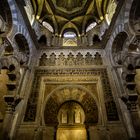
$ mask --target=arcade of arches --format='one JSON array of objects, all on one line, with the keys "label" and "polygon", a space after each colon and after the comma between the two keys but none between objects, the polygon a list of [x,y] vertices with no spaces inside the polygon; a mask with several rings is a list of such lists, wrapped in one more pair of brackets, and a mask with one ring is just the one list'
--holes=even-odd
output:
[{"label": "arcade of arches", "polygon": [[0,140],[140,140],[140,11],[140,0],[0,0]]}]

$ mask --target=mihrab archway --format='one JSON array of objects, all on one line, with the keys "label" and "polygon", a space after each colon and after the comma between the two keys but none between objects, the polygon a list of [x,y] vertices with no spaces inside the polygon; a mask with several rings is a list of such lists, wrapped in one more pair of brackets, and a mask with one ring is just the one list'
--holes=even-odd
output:
[{"label": "mihrab archway", "polygon": [[[44,117],[43,115],[44,122],[46,126],[50,126],[55,128],[59,128],[57,130],[57,134],[55,134],[55,139],[60,140],[65,137],[66,139],[71,140],[71,139],[76,140],[83,138],[86,140],[88,136],[88,133],[86,129],[90,126],[97,125],[100,121],[99,115],[101,117],[98,107],[99,107],[98,102],[96,97],[85,88],[81,86],[77,85],[66,85],[55,89],[51,94],[50,92],[50,96],[46,98],[44,109]],[[66,114],[66,111],[68,111],[68,114]],[[80,135],[81,137],[78,136]]]},{"label": "mihrab archway", "polygon": [[44,117],[43,115],[44,123],[47,125],[56,126],[59,124],[57,116],[60,108],[62,104],[68,101],[74,101],[79,103],[82,107],[85,113],[85,124],[88,125],[94,125],[98,123],[99,119],[98,101],[97,101],[96,97],[92,96],[91,93],[88,92],[88,90],[86,90],[80,86],[72,85],[74,86],[70,85],[72,86],[65,86],[57,90],[54,90],[53,93],[51,93],[50,97],[46,99],[44,110]]}]

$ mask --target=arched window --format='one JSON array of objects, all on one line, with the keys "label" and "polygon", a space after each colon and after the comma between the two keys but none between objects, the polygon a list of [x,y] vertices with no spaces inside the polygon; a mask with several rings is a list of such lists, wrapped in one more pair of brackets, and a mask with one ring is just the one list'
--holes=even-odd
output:
[{"label": "arched window", "polygon": [[51,32],[53,33],[54,31],[53,27],[47,22],[43,21],[42,24],[43,26]]},{"label": "arched window", "polygon": [[87,32],[93,29],[97,24],[96,22],[92,22],[86,29],[86,33]]},{"label": "arched window", "polygon": [[63,35],[63,46],[77,46],[77,36],[75,32],[69,31],[67,33],[66,31]]},{"label": "arched window", "polygon": [[63,37],[64,35],[64,38],[75,38],[76,36],[77,35],[73,32],[69,31],[69,32],[64,33]]}]

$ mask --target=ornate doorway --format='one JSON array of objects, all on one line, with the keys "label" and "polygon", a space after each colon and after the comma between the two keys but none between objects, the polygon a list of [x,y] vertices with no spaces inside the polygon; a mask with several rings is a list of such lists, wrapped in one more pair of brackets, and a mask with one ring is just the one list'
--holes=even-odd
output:
[{"label": "ornate doorway", "polygon": [[84,125],[85,119],[85,114],[83,109],[80,104],[76,103],[78,102],[71,101],[67,101],[69,102],[65,102],[60,108],[58,114],[58,121],[59,123],[57,131],[57,140],[87,140],[87,135],[86,130]]}]

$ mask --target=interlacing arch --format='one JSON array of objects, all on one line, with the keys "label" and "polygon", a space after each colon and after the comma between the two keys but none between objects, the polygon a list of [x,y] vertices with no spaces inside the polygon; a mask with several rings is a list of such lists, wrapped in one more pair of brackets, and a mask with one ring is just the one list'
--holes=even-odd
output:
[{"label": "interlacing arch", "polygon": [[9,4],[11,10],[12,18],[13,25],[16,25],[17,27],[18,23],[18,13],[15,5],[15,1],[13,0],[7,0]]},{"label": "interlacing arch", "polygon": [[[27,65],[30,60],[31,55],[30,55],[32,51],[30,37],[29,39],[28,35],[26,35],[26,32],[22,32],[25,34],[17,33],[14,37],[14,42],[17,44],[15,44],[18,51],[18,54],[17,54],[20,61],[20,63],[24,64],[25,62]],[[27,30],[22,30],[25,31]]]},{"label": "interlacing arch", "polygon": [[122,65],[124,57],[126,56],[124,49],[124,46],[126,46],[126,41],[128,37],[127,33],[125,32],[121,32],[118,34],[117,35],[114,40],[112,44],[111,51],[111,55],[113,63],[113,64],[118,65]]},{"label": "interlacing arch", "polygon": [[124,18],[124,23],[128,23],[129,21],[129,16],[132,3],[134,0],[126,0],[126,2],[124,3],[126,3],[125,7]]}]

